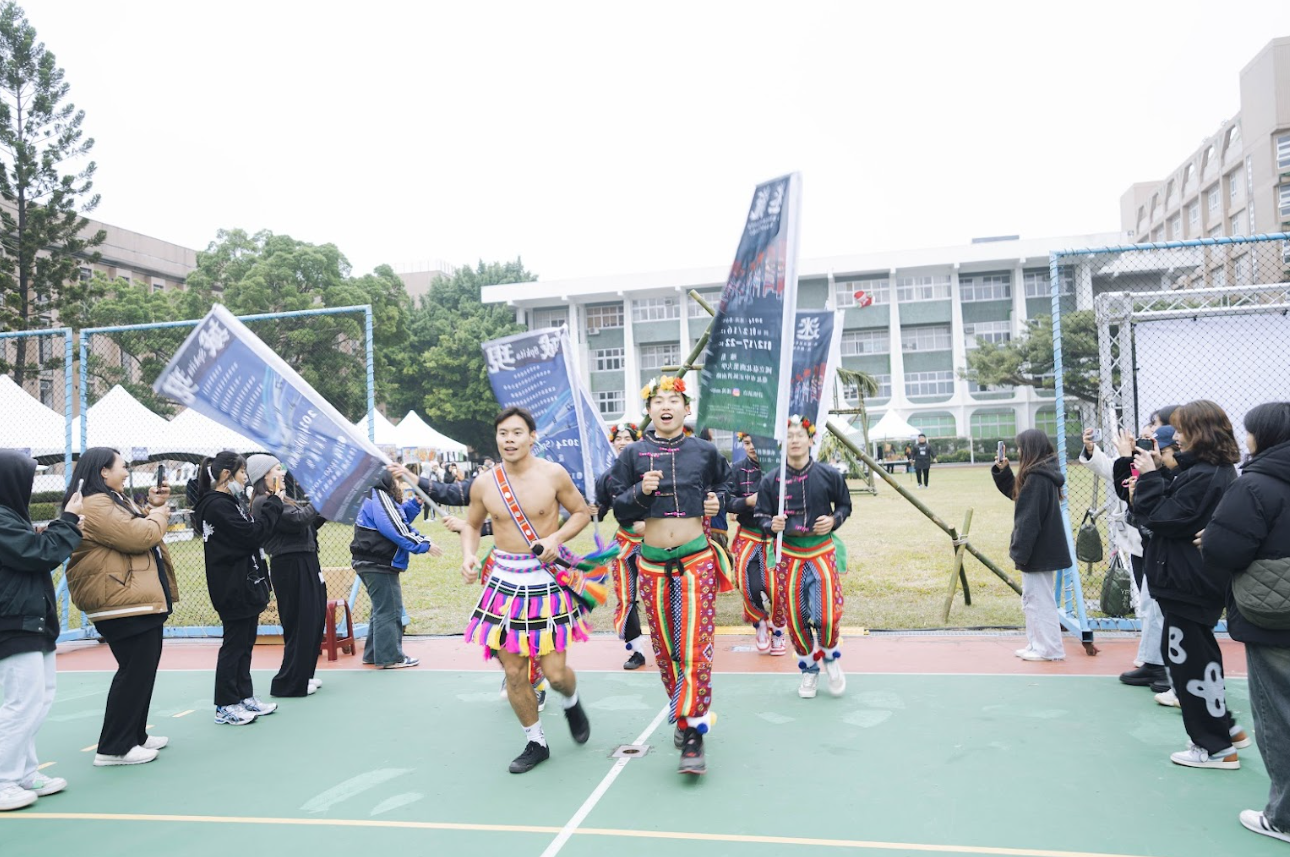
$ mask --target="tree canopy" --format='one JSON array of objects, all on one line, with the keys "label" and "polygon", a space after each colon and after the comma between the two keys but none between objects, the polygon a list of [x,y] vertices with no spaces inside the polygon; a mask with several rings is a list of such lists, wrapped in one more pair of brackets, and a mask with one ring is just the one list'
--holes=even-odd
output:
[{"label": "tree canopy", "polygon": [[[1026,335],[1000,344],[978,339],[977,347],[967,351],[967,368],[963,373],[964,377],[983,386],[1028,386],[1050,390],[1054,389],[1054,367],[1051,317],[1044,315],[1029,320]],[[1065,394],[1095,404],[1099,396],[1100,370],[1096,324],[1093,311],[1081,310],[1062,314],[1062,333],[1063,381]]]}]

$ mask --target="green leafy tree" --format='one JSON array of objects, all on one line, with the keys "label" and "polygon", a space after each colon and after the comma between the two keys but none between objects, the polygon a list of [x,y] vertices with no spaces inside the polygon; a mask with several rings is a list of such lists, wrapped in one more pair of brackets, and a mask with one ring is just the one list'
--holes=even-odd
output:
[{"label": "green leafy tree", "polygon": [[[90,380],[89,395],[91,404],[118,383],[148,408],[164,416],[174,413],[176,408],[171,400],[153,392],[152,384],[192,329],[185,327],[96,334],[90,338],[87,354],[87,374]],[[85,312],[85,326],[141,325],[177,320],[176,299],[180,292],[154,292],[146,285],[128,283],[120,279],[110,282],[97,272],[91,280],[95,290],[100,296]]]},{"label": "green leafy tree", "polygon": [[[1020,338],[997,344],[979,340],[977,347],[967,352],[967,368],[962,376],[983,386],[1028,386],[1050,390],[1054,388],[1054,371],[1052,325],[1050,316],[1039,316],[1028,321],[1027,334]],[[1064,394],[1095,404],[1099,396],[1100,370],[1095,317],[1092,311],[1073,311],[1062,315],[1062,346]]]},{"label": "green leafy tree", "polygon": [[[83,161],[95,144],[81,130],[85,114],[65,99],[70,87],[54,56],[38,38],[22,9],[12,1],[0,7],[0,194],[5,204],[0,211],[0,324],[11,331],[48,326],[63,300],[82,300],[84,295],[63,293],[65,284],[76,281],[81,260],[98,258],[92,250],[106,240],[104,230],[85,236],[89,221],[82,215],[95,209],[100,197],[91,194],[96,163]],[[27,350],[19,348],[12,368],[15,381],[22,385],[27,368]]]},{"label": "green leafy tree", "polygon": [[525,330],[515,320],[513,308],[500,304],[481,303],[482,286],[536,280],[518,257],[513,262],[484,264],[481,260],[475,268],[461,268],[448,278],[438,279],[413,315],[408,356],[402,360],[400,392],[390,400],[391,411],[399,415],[414,407],[437,429],[487,455],[495,448],[493,421],[499,407],[488,379],[481,343]]}]

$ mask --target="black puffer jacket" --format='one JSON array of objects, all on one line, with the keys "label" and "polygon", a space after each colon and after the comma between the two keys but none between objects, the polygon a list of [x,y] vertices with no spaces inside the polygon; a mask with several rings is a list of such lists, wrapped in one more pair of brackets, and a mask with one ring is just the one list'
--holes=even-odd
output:
[{"label": "black puffer jacket", "polygon": [[1153,596],[1165,610],[1204,623],[1217,622],[1225,605],[1231,575],[1206,568],[1199,549],[1192,543],[1196,534],[1206,528],[1224,493],[1237,477],[1234,465],[1219,466],[1199,460],[1185,451],[1175,456],[1178,466],[1173,480],[1167,480],[1158,469],[1141,474],[1136,485],[1133,504],[1138,520],[1153,533],[1144,548],[1144,570]]},{"label": "black puffer jacket", "polygon": [[0,450],[0,659],[28,652],[54,652],[60,629],[51,572],[68,559],[82,539],[77,516],[66,512],[39,534],[35,533],[29,514],[29,504],[37,462],[28,456],[11,450]]},{"label": "black puffer jacket", "polygon": [[[263,549],[271,558],[299,553],[318,553],[317,532],[326,522],[306,500],[296,504],[283,504],[283,511],[272,534],[264,542]],[[252,500],[251,509],[253,518],[263,517],[263,508],[271,495],[261,494]]]},{"label": "black puffer jacket", "polygon": [[261,547],[273,532],[283,511],[282,501],[276,496],[267,497],[254,520],[247,515],[234,497],[224,491],[208,490],[199,499],[194,512],[194,527],[203,539],[208,589],[213,607],[223,620],[257,617],[267,605],[270,592],[268,569],[260,560]]},{"label": "black puffer jacket", "polygon": [[[1055,457],[1044,461],[1035,466],[1025,481],[1015,504],[1013,529],[1010,546],[1010,558],[1021,572],[1046,572],[1069,568],[1072,564],[1067,535],[1060,509],[1061,491],[1065,481]],[[997,467],[990,468],[995,484],[1004,495],[1012,499],[1015,477],[1010,467],[1001,468]]]},{"label": "black puffer jacket", "polygon": [[[1225,579],[1241,572],[1257,559],[1290,559],[1290,442],[1285,442],[1258,454],[1245,465],[1239,478],[1228,488],[1204,531],[1203,554],[1205,564],[1215,578]],[[1228,631],[1233,638],[1244,643],[1290,648],[1290,631],[1266,630],[1248,621],[1236,606],[1229,586],[1227,605]]]}]

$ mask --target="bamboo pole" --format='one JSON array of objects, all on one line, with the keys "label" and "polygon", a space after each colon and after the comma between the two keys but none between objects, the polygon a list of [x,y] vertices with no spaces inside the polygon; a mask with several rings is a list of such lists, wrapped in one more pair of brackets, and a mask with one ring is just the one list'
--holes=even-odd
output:
[{"label": "bamboo pole", "polygon": [[951,535],[954,546],[954,558],[946,597],[943,605],[942,616],[942,624],[948,624],[949,617],[952,606],[957,584],[961,578],[963,586],[965,599],[965,605],[971,605],[970,591],[963,566],[963,560],[974,509],[969,508],[966,512],[963,524],[959,531]]}]

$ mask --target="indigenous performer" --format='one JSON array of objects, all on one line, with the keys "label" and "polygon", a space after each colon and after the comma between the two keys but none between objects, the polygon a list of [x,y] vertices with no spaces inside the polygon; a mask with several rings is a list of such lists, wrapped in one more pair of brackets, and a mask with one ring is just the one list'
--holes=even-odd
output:
[{"label": "indigenous performer", "polygon": [[[530,661],[537,658],[550,685],[564,697],[563,708],[575,743],[585,744],[591,727],[579,700],[575,672],[565,664],[567,648],[572,640],[587,640],[590,628],[585,615],[589,609],[574,585],[561,583],[567,574],[555,564],[558,558],[573,556],[562,547],[591,521],[585,502],[562,466],[533,457],[531,450],[536,437],[536,421],[524,408],[508,407],[494,420],[501,463],[473,484],[461,539],[463,552],[462,575],[471,584],[480,576],[478,553],[481,526],[490,515],[494,523],[493,568],[465,632],[465,640],[483,645],[486,659],[497,655],[506,673],[508,697],[528,740],[523,752],[509,764],[511,773],[524,773],[549,758],[550,753],[538,714],[537,699],[530,682]],[[559,525],[560,506],[571,512],[567,521]]]},{"label": "indigenous performer", "polygon": [[738,587],[743,598],[745,620],[755,628],[757,652],[783,657],[786,649],[782,627],[776,628],[774,636],[770,633],[770,606],[774,600],[770,593],[774,578],[768,574],[767,558],[772,538],[763,529],[755,513],[762,473],[752,436],[740,432],[738,435],[747,457],[734,465],[727,496],[729,511],[735,515],[739,528],[731,547]]},{"label": "indigenous performer", "polygon": [[711,683],[716,593],[729,590],[729,554],[711,543],[702,518],[718,514],[730,477],[730,467],[712,443],[684,434],[683,422],[690,405],[683,379],[666,377],[652,380],[641,392],[654,428],[620,454],[611,479],[621,490],[614,503],[615,515],[626,518],[645,518],[644,539],[638,564],[641,593],[649,623],[652,646],[670,702],[670,720],[677,725],[674,743],[681,751],[679,772],[698,775],[706,772],[703,741],[712,724]]},{"label": "indigenous performer", "polygon": [[[616,604],[614,615],[615,630],[630,654],[623,666],[624,670],[636,670],[646,663],[638,603],[638,559],[642,542],[643,516],[637,512],[627,517],[616,516],[618,527],[615,538],[619,546],[619,555],[611,565]],[[602,520],[612,507],[613,501],[623,488],[612,483],[612,468],[605,471],[596,482],[597,520]],[[641,431],[635,423],[621,422],[610,428],[609,437],[616,455],[628,446],[641,438]]]},{"label": "indigenous performer", "polygon": [[784,533],[782,555],[775,567],[775,601],[786,613],[789,631],[802,673],[799,697],[815,698],[821,660],[828,675],[828,691],[834,696],[841,696],[847,683],[839,662],[840,632],[844,603],[838,568],[845,572],[845,553],[839,558],[832,535],[852,513],[850,495],[842,475],[828,464],[810,460],[811,444],[817,428],[807,419],[795,414],[789,420],[786,445],[785,513],[778,514],[781,485],[778,471],[764,476],[757,492],[756,514],[772,533]]}]

